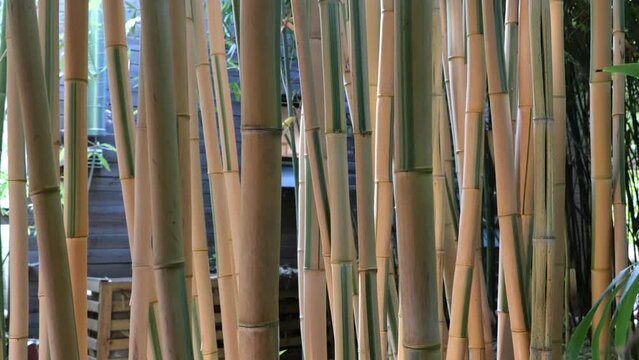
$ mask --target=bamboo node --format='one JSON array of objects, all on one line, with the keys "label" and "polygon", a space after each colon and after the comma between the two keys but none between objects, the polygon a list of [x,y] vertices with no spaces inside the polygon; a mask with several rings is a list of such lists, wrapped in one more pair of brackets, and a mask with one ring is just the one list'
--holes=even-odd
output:
[{"label": "bamboo node", "polygon": [[60,191],[59,185],[56,185],[48,187],[44,187],[41,189],[33,190],[29,193],[31,197],[48,194],[51,193],[55,193]]},{"label": "bamboo node", "polygon": [[238,327],[251,329],[249,328],[268,328],[279,327],[279,319],[277,320],[259,323],[253,323],[249,324],[243,323],[238,321]]},{"label": "bamboo node", "polygon": [[265,134],[278,135],[278,136],[282,134],[282,128],[280,127],[261,127],[257,128],[251,127],[244,125],[243,124],[241,130],[244,134],[244,132],[250,132],[261,133]]},{"label": "bamboo node", "polygon": [[162,270],[175,268],[184,267],[184,260],[179,260],[181,261],[177,261],[166,263],[167,264],[154,265],[153,268],[155,270]]}]

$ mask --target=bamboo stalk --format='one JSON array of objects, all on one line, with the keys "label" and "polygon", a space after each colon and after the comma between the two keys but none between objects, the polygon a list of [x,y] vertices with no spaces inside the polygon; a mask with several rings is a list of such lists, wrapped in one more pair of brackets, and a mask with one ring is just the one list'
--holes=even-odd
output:
[{"label": "bamboo stalk", "polygon": [[[376,128],[375,123],[377,118],[376,113],[376,103],[378,74],[379,68],[380,33],[381,19],[381,0],[366,2],[366,22],[367,60],[368,78],[369,88],[368,90],[369,98],[368,102],[370,110],[371,131],[374,140],[374,132]],[[374,141],[371,149],[374,154]]]},{"label": "bamboo stalk", "polygon": [[27,359],[27,347],[29,315],[28,244],[28,222],[26,188],[25,141],[22,126],[22,117],[20,111],[20,100],[18,92],[15,70],[15,55],[11,33],[8,31],[6,38],[9,61],[8,65],[7,79],[9,100],[7,108],[8,148],[8,172],[10,232],[9,257],[9,284],[10,288],[9,297],[9,316],[11,320],[9,324],[9,360],[15,360]]},{"label": "bamboo stalk", "polygon": [[[59,103],[59,74],[60,70],[59,61],[59,0],[40,0],[38,4],[39,35],[44,74],[51,124],[51,131],[54,150],[54,162],[56,165],[56,178],[60,177],[59,166],[60,136]],[[39,316],[39,360],[50,360],[47,329],[47,314],[48,312],[45,295],[45,283],[38,281]],[[39,279],[43,279],[42,267],[38,266]],[[43,264],[43,259],[38,251],[38,260],[39,264]]]},{"label": "bamboo stalk", "polygon": [[141,4],[142,16],[142,41],[145,45],[144,58],[147,94],[146,98],[147,102],[151,203],[154,210],[153,235],[154,262],[155,276],[160,310],[159,323],[161,331],[162,356],[168,358],[193,359],[185,278],[180,188],[178,149],[178,136],[175,123],[176,114],[171,44],[171,36],[169,26],[169,1],[143,0]]},{"label": "bamboo stalk", "polygon": [[[308,299],[304,296],[305,284],[305,277],[302,271],[304,267],[306,234],[310,234],[310,227],[308,233],[306,229],[311,226],[310,222],[307,223],[306,216],[306,208],[307,204],[310,200],[307,195],[310,191],[306,184],[307,172],[310,179],[310,169],[307,165],[308,158],[306,148],[305,136],[300,136],[299,149],[300,153],[298,157],[299,173],[297,181],[297,190],[298,194],[297,201],[297,257],[298,279],[298,298],[301,341],[303,358],[307,359],[311,357],[309,348],[307,344],[310,340],[309,327],[305,320],[306,308],[305,303],[312,299]],[[305,129],[304,122],[304,112],[302,108],[300,115],[300,134],[304,134]]]},{"label": "bamboo stalk", "polygon": [[196,310],[199,327],[193,326],[199,329],[199,336],[200,347],[193,352],[200,351],[202,360],[216,360],[218,356],[213,296],[211,289],[208,247],[207,241],[202,186],[198,108],[196,69],[199,52],[196,45],[195,28],[195,17],[203,17],[202,5],[200,0],[186,2],[187,27],[186,31],[187,39],[187,64],[188,83],[190,119],[189,128],[190,164],[191,215],[192,252],[194,279],[194,289]]},{"label": "bamboo stalk", "polygon": [[[621,73],[612,73],[612,96],[613,168],[612,178],[613,184],[614,231],[615,274],[617,274],[628,265],[628,243],[626,233],[626,206],[625,197],[626,189],[625,176],[626,172],[625,139],[625,76]],[[613,65],[623,64],[625,60],[625,0],[613,0]],[[619,292],[616,299],[620,298],[621,294]]]},{"label": "bamboo stalk", "polygon": [[509,85],[504,55],[502,51],[504,42],[501,20],[501,5],[493,0],[484,0],[482,12],[485,26],[485,48],[488,84],[494,144],[495,176],[497,188],[497,203],[501,245],[500,248],[505,289],[507,294],[510,324],[513,344],[514,357],[518,359],[527,359],[529,351],[528,321],[524,298],[526,292],[523,278],[524,268],[521,249],[520,216],[518,211],[515,182],[516,173],[514,168],[512,127],[509,91]]},{"label": "bamboo stalk", "polygon": [[[151,223],[153,208],[151,204],[149,186],[149,161],[146,113],[146,97],[144,73],[144,68],[140,65],[138,95],[138,119],[135,129],[135,171],[137,175],[134,179],[134,205],[133,228],[134,232],[133,245],[131,253],[132,263],[132,282],[131,311],[129,343],[129,360],[145,359],[152,354],[147,347],[153,342],[148,340],[153,335],[149,328],[149,314],[152,295],[155,291],[152,263],[153,252],[151,245]],[[142,55],[145,49],[141,49]]]},{"label": "bamboo stalk", "polygon": [[[593,303],[600,296],[611,281],[611,240],[612,216],[611,143],[611,78],[609,73],[601,71],[605,67],[611,64],[611,1],[607,0],[591,1],[591,37],[590,86],[590,115],[592,206],[592,262],[591,266],[592,296]],[[604,313],[604,309],[600,308],[596,313],[592,323],[597,324],[601,321],[607,322],[599,338],[600,346],[600,356],[604,356],[605,346],[607,339],[609,315]]]},{"label": "bamboo stalk", "polygon": [[[215,248],[217,253],[216,262],[222,321],[222,330],[224,341],[224,354],[226,358],[238,359],[237,314],[236,302],[237,294],[237,279],[235,278],[233,250],[233,241],[227,204],[227,194],[218,138],[218,131],[214,118],[215,111],[213,99],[213,86],[211,77],[204,24],[204,10],[201,1],[194,1],[193,3],[197,59],[195,67],[202,113],[202,123],[210,191],[212,195],[213,217],[215,232]],[[198,262],[202,260],[194,256],[194,260]]]},{"label": "bamboo stalk", "polygon": [[[459,238],[452,293],[451,316],[447,359],[459,359],[464,357],[467,345],[467,337],[481,338],[468,345],[472,355],[483,350],[483,335],[477,336],[482,329],[478,325],[477,321],[481,322],[481,314],[476,314],[477,311],[470,310],[475,316],[469,321],[469,303],[473,304],[475,309],[480,309],[477,279],[474,275],[475,249],[479,245],[481,202],[482,195],[481,186],[481,162],[484,146],[484,125],[483,112],[484,108],[486,72],[484,55],[483,32],[481,21],[481,10],[479,1],[473,0],[466,3],[468,62],[467,74],[468,84],[466,103],[466,117],[465,122],[463,172],[461,191],[461,213],[459,225]],[[473,319],[474,325],[466,326]]]},{"label": "bamboo stalk", "polygon": [[341,19],[341,3],[337,0],[319,0],[322,47],[324,95],[324,105],[327,151],[327,170],[329,189],[329,204],[331,221],[330,225],[332,274],[335,278],[333,282],[333,327],[336,359],[355,359],[355,343],[353,327],[353,311],[351,301],[354,293],[353,286],[353,252],[350,240],[350,211],[346,146],[346,138],[347,134],[342,84],[342,40],[340,35]]},{"label": "bamboo stalk", "polygon": [[134,191],[135,157],[134,153],[135,145],[133,131],[134,121],[131,88],[129,76],[127,46],[125,28],[125,18],[124,3],[120,1],[103,1],[103,5],[105,36],[105,43],[109,81],[110,99],[112,106],[113,125],[115,136],[115,143],[117,150],[118,170],[120,179],[130,246],[134,238]]},{"label": "bamboo stalk", "polygon": [[360,0],[349,0],[350,27],[351,37],[350,47],[353,90],[350,109],[355,147],[355,159],[358,238],[358,252],[359,256],[358,269],[359,276],[358,355],[360,359],[381,359],[379,331],[379,318],[374,314],[378,308],[378,298],[376,277],[377,273],[377,265],[375,255],[375,238],[373,172],[372,152],[373,142],[369,96],[368,63],[365,57],[367,53],[366,24],[365,20],[366,12],[365,2]]},{"label": "bamboo stalk", "polygon": [[395,129],[395,180],[397,196],[397,222],[399,259],[400,297],[402,316],[401,329],[402,339],[400,346],[406,359],[441,359],[439,330],[437,324],[437,281],[427,274],[435,274],[435,255],[434,220],[432,216],[423,217],[424,214],[432,214],[434,210],[432,180],[432,139],[422,135],[432,133],[432,105],[430,101],[432,94],[432,1],[400,1],[395,3],[396,104],[397,118]]},{"label": "bamboo stalk", "polygon": [[240,359],[278,359],[279,329],[278,300],[281,199],[281,110],[279,69],[280,65],[279,32],[280,1],[244,0],[241,6],[240,22],[242,37],[240,58],[242,86],[242,180],[241,214],[244,224],[241,230],[240,245],[242,252],[239,265],[243,270],[239,284],[239,296],[238,318]]},{"label": "bamboo stalk", "polygon": [[[553,327],[552,332],[553,340],[552,358],[558,360],[562,359],[563,353],[562,349],[563,343],[563,321],[558,320],[564,318],[564,300],[566,261],[567,237],[565,195],[566,133],[566,101],[564,51],[564,14],[563,10],[564,0],[554,0],[550,2],[552,61],[552,69],[554,133],[554,182],[553,186],[554,196],[554,214],[556,243],[553,276],[554,281],[553,285]],[[622,253],[627,255],[627,244],[625,240],[625,209],[624,207],[620,225],[623,229],[621,249]],[[621,127],[624,121],[623,106],[623,82],[621,88]],[[625,156],[621,155],[624,159],[617,164],[625,164]],[[619,179],[625,178],[625,170],[621,170],[623,175]],[[621,140],[623,145],[623,130]],[[625,41],[621,40],[621,45]],[[621,199],[625,198],[621,194]],[[616,211],[614,215],[619,215]]]},{"label": "bamboo stalk", "polygon": [[38,232],[38,247],[42,256],[43,278],[48,294],[47,298],[49,346],[51,359],[79,360],[78,343],[76,332],[67,252],[64,243],[64,226],[60,198],[59,185],[55,167],[53,146],[52,142],[40,140],[51,138],[50,119],[41,57],[39,53],[35,3],[31,1],[21,1],[11,0],[9,4],[9,16],[11,16],[11,32],[15,40],[15,60],[19,95],[21,99],[30,99],[21,103],[28,158],[32,160],[28,164],[31,177],[29,188],[35,214],[36,228]]},{"label": "bamboo stalk", "polygon": [[[229,214],[228,218],[230,222],[232,239],[239,241],[242,224],[240,213],[240,180],[234,118],[227,70],[227,63],[224,39],[222,15],[220,2],[216,0],[207,0],[207,12],[209,24],[210,50],[211,65],[214,84],[214,93],[218,106],[216,107],[218,126],[220,130],[220,137],[223,171],[224,169],[224,180],[226,184],[226,197]],[[240,250],[233,240],[233,248],[235,279],[239,281]],[[240,31],[239,20],[235,24],[238,49],[240,47],[239,36]],[[239,0],[236,9],[235,0],[233,10],[237,21],[239,18]]]},{"label": "bamboo stalk", "polygon": [[511,127],[513,134],[513,139],[515,138],[517,126],[516,119],[518,98],[517,95],[519,56],[518,48],[519,44],[519,0],[507,0],[506,3],[504,23],[505,29],[503,43],[506,67],[507,85],[510,102],[511,119],[512,123]]},{"label": "bamboo stalk", "polygon": [[534,146],[539,156],[535,157],[534,171],[537,175],[534,182],[535,206],[533,246],[531,331],[530,358],[535,359],[550,359],[552,354],[552,323],[557,320],[553,315],[553,269],[556,245],[554,220],[554,168],[553,159],[554,136],[552,76],[550,42],[550,7],[549,0],[532,1],[530,7],[530,34],[534,104],[533,105]]},{"label": "bamboo stalk", "polygon": [[67,0],[65,4],[66,19],[64,28],[65,38],[65,50],[64,73],[65,93],[64,126],[65,131],[64,174],[65,227],[74,304],[76,327],[80,352],[80,359],[87,359],[87,309],[86,289],[87,267],[88,209],[87,125],[88,47],[88,0]]}]

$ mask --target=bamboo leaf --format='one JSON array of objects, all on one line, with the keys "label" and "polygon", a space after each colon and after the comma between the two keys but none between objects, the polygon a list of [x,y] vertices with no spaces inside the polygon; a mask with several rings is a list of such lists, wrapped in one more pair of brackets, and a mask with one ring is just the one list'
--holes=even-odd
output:
[{"label": "bamboo leaf", "polygon": [[628,63],[626,64],[621,64],[612,66],[608,66],[603,69],[605,72],[616,73],[620,73],[638,78],[639,78],[639,63]]},{"label": "bamboo leaf", "polygon": [[618,306],[614,315],[615,333],[614,344],[615,348],[620,348],[624,346],[627,338],[631,315],[633,310],[637,294],[639,291],[639,267],[634,267],[632,274],[630,275],[623,292]]}]

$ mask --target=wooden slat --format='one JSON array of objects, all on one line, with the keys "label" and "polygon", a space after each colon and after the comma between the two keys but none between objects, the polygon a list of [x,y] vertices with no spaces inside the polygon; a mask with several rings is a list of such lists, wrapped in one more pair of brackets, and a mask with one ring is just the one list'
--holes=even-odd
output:
[{"label": "wooden slat", "polygon": [[97,355],[98,359],[106,359],[109,355],[109,340],[111,329],[112,296],[111,288],[106,281],[102,281],[100,289],[100,299],[98,317],[98,327],[97,342],[98,340],[97,349]]}]

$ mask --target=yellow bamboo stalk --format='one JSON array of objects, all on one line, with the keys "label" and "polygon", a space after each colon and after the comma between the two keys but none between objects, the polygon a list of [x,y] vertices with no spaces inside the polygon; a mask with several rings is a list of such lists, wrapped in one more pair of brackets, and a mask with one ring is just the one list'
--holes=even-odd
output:
[{"label": "yellow bamboo stalk", "polygon": [[[227,204],[227,194],[223,168],[218,139],[218,130],[214,120],[215,109],[213,99],[213,87],[209,65],[209,61],[204,24],[204,10],[201,1],[193,1],[197,59],[195,67],[202,115],[202,123],[210,191],[211,189],[215,232],[218,286],[220,294],[220,302],[224,343],[224,354],[226,358],[238,359],[237,318],[237,281],[235,277],[233,250],[233,240]],[[201,261],[195,257],[194,261]]]},{"label": "yellow bamboo stalk", "polygon": [[78,342],[76,332],[67,252],[64,243],[64,225],[60,199],[59,183],[56,174],[53,145],[50,141],[41,139],[51,139],[50,116],[38,40],[35,3],[31,1],[23,1],[11,0],[9,6],[10,30],[14,37],[15,61],[19,95],[20,99],[30,99],[21,103],[26,144],[29,161],[29,173],[31,177],[29,188],[35,214],[38,248],[42,255],[43,276],[40,280],[46,283],[47,295],[49,347],[51,359],[63,359],[78,360],[79,356],[77,348]]},{"label": "yellow bamboo stalk", "polygon": [[[214,94],[218,105],[216,109],[221,147],[222,162],[226,187],[226,199],[229,212],[228,220],[230,221],[232,239],[239,241],[242,224],[242,220],[240,216],[240,181],[234,118],[227,70],[227,63],[224,38],[221,5],[218,0],[208,0],[206,9],[208,17],[209,28],[211,65],[214,84]],[[236,281],[239,281],[240,250],[233,240],[234,270],[236,274]]]},{"label": "yellow bamboo stalk", "polygon": [[[7,107],[8,149],[8,171],[10,234],[9,255],[9,285],[11,290],[9,294],[9,316],[11,320],[9,324],[9,360],[22,360],[27,358],[27,344],[29,325],[29,316],[28,243],[28,222],[26,188],[25,141],[22,126],[20,103],[16,79],[15,66],[15,51],[13,51],[13,39],[9,30],[6,35],[8,58],[7,82],[9,99]],[[12,21],[8,16],[7,21]]]},{"label": "yellow bamboo stalk", "polygon": [[87,130],[88,43],[88,0],[67,0],[65,4],[65,59],[64,66],[65,96],[64,127],[65,131],[64,172],[65,225],[73,294],[76,325],[81,359],[86,359],[88,353],[86,332],[87,326],[87,305],[86,288],[87,266],[88,210]]},{"label": "yellow bamboo stalk", "polygon": [[133,240],[134,202],[134,150],[135,146],[133,134],[134,121],[131,88],[129,76],[125,21],[124,3],[120,1],[103,1],[104,26],[105,30],[105,45],[106,49],[110,96],[112,107],[113,125],[115,136],[115,143],[117,150],[118,170],[121,184],[129,242],[130,246]]},{"label": "yellow bamboo stalk", "polygon": [[[611,239],[612,217],[611,210],[612,206],[611,155],[611,79],[610,74],[601,70],[611,64],[611,0],[600,0],[591,2],[591,43],[590,94],[591,176],[592,188],[592,262],[591,266],[592,292],[592,301],[597,300],[611,281]],[[592,322],[597,325],[600,321],[609,322],[609,314],[605,314],[603,308],[599,308]],[[600,356],[604,356],[608,325],[605,325],[599,338],[600,346]]]},{"label": "yellow bamboo stalk", "polygon": [[[564,291],[565,287],[566,243],[567,236],[566,227],[565,188],[566,134],[566,103],[564,49],[564,0],[551,0],[550,4],[553,87],[554,146],[554,182],[553,186],[554,196],[554,214],[556,243],[553,276],[554,282],[553,290],[554,296],[553,300],[552,359],[561,360],[563,356]],[[614,223],[623,227],[622,244],[622,254],[627,254],[627,244],[625,240],[625,210],[624,208],[623,224]],[[623,109],[623,82],[621,88],[621,113],[622,123],[624,118]],[[621,199],[626,198],[622,194]],[[617,255],[617,248],[614,253]]]},{"label": "yellow bamboo stalk", "polygon": [[[376,100],[379,65],[379,54],[381,35],[380,37],[381,15],[381,0],[374,1],[366,1],[366,30],[367,48],[368,76],[369,90],[368,88],[370,113],[372,135],[374,140],[374,134],[376,118]],[[374,141],[371,148],[374,154]]]},{"label": "yellow bamboo stalk", "polygon": [[[303,273],[305,254],[305,236],[307,232],[306,228],[311,226],[306,220],[306,208],[307,204],[310,200],[307,195],[308,191],[306,182],[307,174],[307,170],[310,170],[307,164],[308,160],[305,136],[300,136],[299,144],[298,169],[299,174],[297,184],[298,197],[297,198],[297,253],[298,285],[298,300],[302,350],[304,359],[311,358],[310,350],[307,344],[310,340],[309,331],[310,327],[305,320],[306,308],[305,303],[307,300],[304,295],[305,285]],[[304,113],[303,107],[300,112],[300,134],[305,134]]]},{"label": "yellow bamboo stalk", "polygon": [[259,359],[278,360],[279,330],[278,302],[281,196],[281,106],[279,69],[280,65],[279,28],[280,1],[244,0],[241,7],[241,38],[240,67],[242,83],[242,177],[241,214],[244,225],[241,230],[240,245],[242,252],[239,265],[242,269],[238,292],[243,295],[238,300],[239,351],[241,360]]},{"label": "yellow bamboo stalk", "polygon": [[202,185],[198,108],[196,68],[198,61],[198,54],[202,51],[206,57],[206,52],[197,49],[195,31],[195,17],[203,17],[202,5],[200,0],[186,1],[186,11],[187,29],[186,27],[188,89],[189,93],[189,112],[190,116],[189,129],[190,164],[191,216],[192,252],[194,279],[194,293],[196,297],[200,339],[200,352],[203,360],[217,360],[218,354],[213,297],[211,287],[208,246],[207,242]]}]

